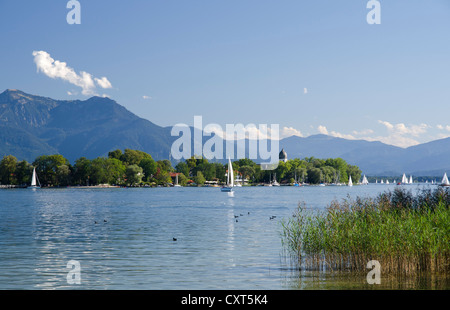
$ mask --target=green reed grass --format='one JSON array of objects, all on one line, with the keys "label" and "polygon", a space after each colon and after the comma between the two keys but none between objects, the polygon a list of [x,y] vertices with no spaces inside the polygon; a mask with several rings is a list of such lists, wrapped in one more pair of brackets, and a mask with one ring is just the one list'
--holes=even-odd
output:
[{"label": "green reed grass", "polygon": [[398,188],[391,192],[385,192],[374,198],[364,198],[358,197],[354,200],[349,197],[340,201],[333,201],[323,213],[307,210],[304,205],[300,205],[292,217],[282,222],[282,242],[290,256],[303,268],[313,270],[322,270],[367,272],[366,265],[371,260],[379,261],[384,272],[392,274],[414,274],[424,272],[443,273],[450,274],[450,192],[442,187],[435,190],[425,189],[414,195],[403,188]]}]

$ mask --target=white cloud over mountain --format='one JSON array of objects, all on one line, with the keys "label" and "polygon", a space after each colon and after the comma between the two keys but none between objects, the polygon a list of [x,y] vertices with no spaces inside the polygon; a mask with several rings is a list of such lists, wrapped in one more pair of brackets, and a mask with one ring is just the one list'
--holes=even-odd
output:
[{"label": "white cloud over mountain", "polygon": [[92,74],[83,71],[76,73],[74,69],[68,66],[66,62],[59,61],[52,58],[50,54],[44,51],[33,51],[34,61],[38,71],[53,79],[60,79],[81,88],[82,90],[82,94],[87,96],[96,95],[97,86],[104,89],[112,88],[112,85],[106,77],[96,78],[92,76]]}]

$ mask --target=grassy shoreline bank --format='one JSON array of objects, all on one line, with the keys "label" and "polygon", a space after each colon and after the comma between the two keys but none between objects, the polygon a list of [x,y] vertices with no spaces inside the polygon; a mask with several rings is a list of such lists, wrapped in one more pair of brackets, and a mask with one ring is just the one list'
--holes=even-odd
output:
[{"label": "grassy shoreline bank", "polygon": [[373,259],[380,262],[382,272],[393,275],[411,275],[427,272],[450,275],[450,193],[449,189],[439,188],[434,190],[424,189],[415,195],[403,188],[397,188],[392,192],[385,192],[374,198],[348,198],[341,201],[333,201],[324,212],[313,212],[300,205],[292,217],[282,222],[282,243],[290,257],[301,269],[361,272],[367,273],[366,264]]}]

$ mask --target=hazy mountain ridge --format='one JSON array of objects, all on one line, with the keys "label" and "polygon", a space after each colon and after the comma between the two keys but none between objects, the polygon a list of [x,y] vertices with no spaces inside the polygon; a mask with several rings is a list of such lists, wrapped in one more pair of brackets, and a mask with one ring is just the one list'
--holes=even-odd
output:
[{"label": "hazy mountain ridge", "polygon": [[84,101],[77,100],[71,101],[59,100],[31,95],[15,90],[8,90],[0,95],[0,124],[4,129],[0,134],[0,156],[12,154],[20,159],[31,161],[37,156],[52,153],[60,153],[72,162],[78,158],[84,156],[90,158],[104,156],[113,149],[122,149],[129,148],[146,150],[156,158],[160,159],[169,157],[171,141],[166,138],[171,135],[168,129],[158,126],[133,114],[125,108],[109,98],[93,97]]},{"label": "hazy mountain ridge", "polygon": [[[59,100],[27,94],[18,90],[8,90],[0,94],[0,156],[12,154],[20,160],[32,161],[39,155],[60,153],[72,162],[81,157],[93,158],[106,155],[111,150],[128,148],[142,150],[152,155],[156,160],[169,158],[170,150],[173,141],[178,138],[170,135],[171,128],[158,126],[150,121],[139,117],[109,98],[93,97],[86,100]],[[351,164],[358,165],[366,175],[398,175],[404,173],[416,175],[441,175],[445,171],[450,171],[450,138],[438,140],[411,147],[405,149],[375,141],[371,142],[363,140],[350,140],[323,135],[315,135],[307,137],[291,136],[280,141],[280,147],[285,149],[289,158],[301,158],[313,156],[317,158],[332,158],[341,157]],[[211,137],[202,137],[204,142]],[[227,148],[224,142],[224,154]],[[235,151],[239,147],[235,143]],[[248,140],[246,146],[248,155]]]}]

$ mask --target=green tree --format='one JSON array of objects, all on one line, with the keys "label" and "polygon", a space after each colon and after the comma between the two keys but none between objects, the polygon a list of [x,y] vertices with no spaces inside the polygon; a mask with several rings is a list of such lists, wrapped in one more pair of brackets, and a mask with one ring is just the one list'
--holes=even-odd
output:
[{"label": "green tree", "polygon": [[139,166],[143,169],[144,179],[144,180],[149,181],[157,172],[157,163],[151,158],[143,158],[139,164]]},{"label": "green tree", "polygon": [[336,176],[336,171],[333,167],[329,166],[325,166],[321,168],[323,175],[323,181],[326,183],[332,183],[334,182],[335,174]]},{"label": "green tree", "polygon": [[189,169],[189,174],[185,176],[189,176],[193,175],[193,169],[196,167],[197,161],[196,157],[192,156],[190,157],[192,158],[186,159],[186,164],[188,165]]},{"label": "green tree", "polygon": [[322,174],[322,170],[319,168],[314,168],[316,167],[312,168],[308,171],[308,177],[309,183],[314,184],[318,184],[322,182],[323,175]]},{"label": "green tree", "polygon": [[135,165],[129,165],[126,169],[125,176],[126,174],[126,180],[127,184],[132,185],[138,184],[142,182],[143,172],[143,168],[139,166],[134,164]]},{"label": "green tree", "polygon": [[212,163],[213,166],[214,164],[215,174],[215,178],[219,180],[221,182],[225,182],[226,180],[226,171],[227,169],[223,164],[219,163]]},{"label": "green tree", "polygon": [[174,170],[170,161],[166,159],[164,160],[157,161],[157,164],[159,168],[166,172],[173,172],[173,170]]},{"label": "green tree", "polygon": [[38,157],[32,164],[36,167],[36,171],[39,177],[40,181],[42,185],[58,185],[57,174],[57,170],[59,166],[64,165],[69,166],[69,161],[61,155],[45,155]]},{"label": "green tree", "polygon": [[334,168],[336,172],[336,178],[340,178],[337,181],[341,183],[345,183],[348,181],[348,177],[347,170],[348,169],[346,161],[341,158],[336,158],[334,159],[330,158],[325,161],[325,164]]},{"label": "green tree", "polygon": [[134,164],[138,166],[142,159],[147,158],[152,158],[151,155],[141,151],[128,149],[125,149],[123,154],[120,156],[120,160],[126,165],[132,165]]},{"label": "green tree", "polygon": [[27,162],[28,161],[23,160],[16,165],[16,169],[15,173],[18,186],[19,185],[27,184],[31,183],[31,177],[33,169],[32,165]]},{"label": "green tree", "polygon": [[84,157],[81,157],[75,161],[73,177],[73,183],[79,185],[87,185],[89,182],[91,170],[91,160],[88,159]]},{"label": "green tree", "polygon": [[197,185],[201,185],[205,184],[206,179],[204,177],[201,171],[198,171],[196,176],[194,177],[194,181]]},{"label": "green tree", "polygon": [[297,182],[302,183],[304,183],[307,179],[308,175],[306,167],[298,166],[298,167],[294,169],[294,177],[298,178],[297,179]]},{"label": "green tree", "polygon": [[277,176],[278,181],[280,181],[288,177],[290,177],[289,176],[291,169],[291,164],[289,161],[287,162],[280,161],[278,166],[275,172]]},{"label": "green tree", "polygon": [[184,186],[186,186],[189,179],[182,173],[180,173],[178,177],[178,181],[179,185]]},{"label": "green tree", "polygon": [[243,179],[245,179],[252,180],[254,176],[255,172],[255,168],[249,165],[244,165],[239,168],[239,172],[241,173]]},{"label": "green tree", "polygon": [[118,159],[120,160],[123,154],[121,150],[119,149],[117,149],[117,150],[109,152],[108,154],[108,158],[114,159],[112,158]]},{"label": "green tree", "polygon": [[[348,165],[347,172],[348,175],[351,176],[354,183],[358,182],[358,180],[360,180],[362,172],[357,166],[352,165]],[[348,183],[348,180],[347,181]]]},{"label": "green tree", "polygon": [[175,167],[175,171],[178,173],[183,173],[184,177],[189,176],[190,169],[186,162],[179,162]]},{"label": "green tree", "polygon": [[123,184],[124,180],[125,171],[126,169],[124,165],[120,160],[113,158],[106,158],[100,157],[93,160],[91,164],[91,170],[90,168],[91,175],[90,179],[93,185],[104,184]]},{"label": "green tree", "polygon": [[17,165],[17,158],[11,155],[6,155],[8,156],[4,156],[0,163],[0,180],[1,184],[13,185],[16,184],[16,178],[15,174]]},{"label": "green tree", "polygon": [[62,186],[66,186],[70,185],[70,176],[71,172],[69,166],[64,164],[65,165],[61,165],[56,168],[56,181],[55,185]]}]

